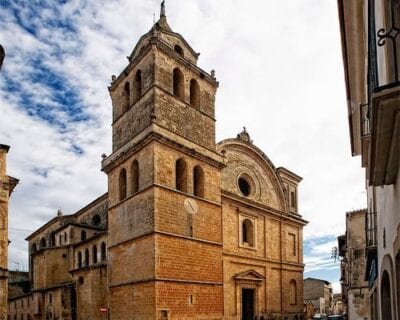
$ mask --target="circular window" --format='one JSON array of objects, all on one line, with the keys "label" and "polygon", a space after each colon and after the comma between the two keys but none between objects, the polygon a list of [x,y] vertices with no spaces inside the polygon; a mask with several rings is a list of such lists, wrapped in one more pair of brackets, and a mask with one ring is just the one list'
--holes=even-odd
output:
[{"label": "circular window", "polygon": [[240,176],[238,180],[238,184],[240,192],[246,197],[248,197],[251,193],[252,189],[248,178],[243,176]]}]

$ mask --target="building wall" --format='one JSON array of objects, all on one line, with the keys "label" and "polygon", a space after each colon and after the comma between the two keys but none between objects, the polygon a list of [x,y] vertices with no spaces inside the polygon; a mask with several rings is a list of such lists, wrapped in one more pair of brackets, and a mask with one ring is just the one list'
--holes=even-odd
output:
[{"label": "building wall", "polygon": [[[378,279],[381,280],[384,271],[389,272],[391,283],[391,296],[393,300],[392,307],[392,313],[393,315],[400,311],[399,303],[400,287],[400,262],[398,258],[396,259],[400,254],[400,217],[399,213],[400,203],[400,191],[398,187],[400,184],[400,175],[398,175],[396,183],[393,185],[375,188],[375,197],[377,217],[378,261]],[[381,285],[381,281],[378,281],[377,289],[379,293],[382,289]],[[380,299],[379,307],[380,309],[385,308]]]},{"label": "building wall", "polygon": [[370,302],[368,296],[368,284],[365,280],[366,264],[365,250],[366,246],[366,235],[365,228],[366,210],[360,210],[358,211],[348,212],[346,215],[346,236],[347,250],[346,254],[347,260],[347,283],[348,287],[347,294],[347,306],[348,314],[354,319],[358,319],[362,320],[368,316],[368,307]]}]

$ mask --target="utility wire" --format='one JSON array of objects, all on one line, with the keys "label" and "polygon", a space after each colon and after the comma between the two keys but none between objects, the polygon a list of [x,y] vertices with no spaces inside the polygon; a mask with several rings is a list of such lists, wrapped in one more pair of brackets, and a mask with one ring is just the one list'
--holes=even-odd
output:
[{"label": "utility wire", "polygon": [[35,230],[23,229],[19,228],[15,228],[9,227],[10,230],[23,231],[29,232],[33,232]]}]

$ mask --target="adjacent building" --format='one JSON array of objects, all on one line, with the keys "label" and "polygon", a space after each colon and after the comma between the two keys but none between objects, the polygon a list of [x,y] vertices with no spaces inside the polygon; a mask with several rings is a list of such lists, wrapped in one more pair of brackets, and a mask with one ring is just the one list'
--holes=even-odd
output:
[{"label": "adjacent building", "polygon": [[347,313],[350,320],[364,320],[368,315],[368,310],[370,301],[368,295],[368,283],[365,279],[366,267],[367,260],[366,255],[366,238],[365,225],[367,209],[346,212],[346,234],[338,238],[339,252],[341,267],[341,290],[347,306]]},{"label": "adjacent building", "polygon": [[332,314],[336,315],[340,315],[347,314],[347,306],[345,301],[343,300],[342,295],[341,293],[335,293],[337,294],[333,294],[332,310]]},{"label": "adjacent building", "polygon": [[108,177],[108,192],[71,216],[60,212],[50,221],[29,236],[30,274],[33,289],[28,293],[9,300],[10,319],[124,319],[234,319],[253,320],[256,316],[275,320],[279,315],[290,319],[299,318],[303,311],[303,228],[307,222],[300,215],[298,204],[298,185],[302,178],[287,169],[275,167],[266,154],[254,145],[245,128],[234,138],[215,143],[215,97],[218,86],[214,71],[208,73],[197,65],[198,54],[181,35],[173,31],[167,22],[163,3],[160,19],[138,42],[129,57],[129,63],[119,76],[113,76],[110,91],[113,114],[112,154],[103,158],[102,169]]},{"label": "adjacent building", "polygon": [[366,259],[365,278],[368,282],[370,304],[369,319],[391,320],[400,318],[400,178],[399,171],[400,149],[400,35],[399,31],[400,19],[399,10],[400,4],[399,0],[338,0],[339,13],[348,107],[348,114],[352,155],[361,155],[361,164],[365,171],[365,178],[367,194],[366,233]]},{"label": "adjacent building", "polygon": [[325,280],[313,278],[305,278],[304,281],[304,301],[307,305],[307,303],[311,302],[314,308],[313,313],[316,314],[331,314],[332,303],[333,299],[333,293],[332,286],[330,282]]}]

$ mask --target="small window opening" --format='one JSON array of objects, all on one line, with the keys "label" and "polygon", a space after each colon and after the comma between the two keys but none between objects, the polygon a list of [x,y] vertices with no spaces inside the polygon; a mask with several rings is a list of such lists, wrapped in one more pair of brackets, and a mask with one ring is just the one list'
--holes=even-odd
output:
[{"label": "small window opening", "polygon": [[139,190],[139,164],[137,160],[134,160],[131,167],[131,182],[132,194],[134,194],[138,192]]},{"label": "small window opening", "polygon": [[78,258],[77,256],[78,262],[78,268],[81,268],[82,266],[82,253],[80,252],[78,252]]},{"label": "small window opening", "polygon": [[65,231],[64,236],[64,242],[68,241],[67,240],[67,234]]},{"label": "small window opening", "polygon": [[159,311],[160,319],[161,320],[168,320],[168,310],[161,310]]},{"label": "small window opening", "polygon": [[44,238],[43,237],[40,241],[40,248],[46,248],[46,239]]},{"label": "small window opening", "polygon": [[59,245],[62,245],[62,236],[60,233],[59,238]]},{"label": "small window opening", "polygon": [[185,160],[181,158],[176,161],[175,175],[176,173],[176,189],[183,192],[187,192],[187,169],[186,162],[184,161]]},{"label": "small window opening", "polygon": [[189,296],[189,304],[192,305],[193,303],[193,296],[191,293]]},{"label": "small window opening", "polygon": [[36,244],[33,244],[32,247],[31,252],[34,253],[37,251],[37,247]]},{"label": "small window opening", "polygon": [[91,223],[92,221],[92,225],[97,226],[99,226],[101,223],[101,218],[99,214],[95,214],[92,218]]},{"label": "small window opening", "polygon": [[250,246],[254,246],[254,229],[252,221],[248,219],[244,219],[242,223],[242,240],[243,244],[246,244]]},{"label": "small window opening", "polygon": [[87,234],[85,230],[82,230],[81,233],[81,241],[83,241],[87,239]]},{"label": "small window opening", "polygon": [[102,242],[101,245],[101,261],[105,261],[106,259],[106,246],[105,242]]},{"label": "small window opening", "polygon": [[293,278],[290,282],[290,304],[293,305],[297,305],[297,287],[296,282]]},{"label": "small window opening", "polygon": [[119,199],[120,201],[126,198],[127,192],[127,176],[125,168],[120,171],[119,178]]},{"label": "small window opening", "polygon": [[51,305],[52,301],[52,295],[50,292],[49,297],[49,302]]},{"label": "small window opening", "polygon": [[180,56],[184,57],[184,52],[182,48],[183,47],[178,46],[180,45],[175,45],[174,47],[174,51],[178,53]]},{"label": "small window opening", "polygon": [[173,94],[177,97],[181,99],[185,98],[184,97],[184,77],[182,72],[177,68],[176,67],[173,71]]},{"label": "small window opening", "polygon": [[98,262],[97,255],[97,247],[95,244],[92,249],[93,262],[94,264]]},{"label": "small window opening", "polygon": [[89,250],[87,249],[85,249],[85,262],[84,260],[85,266],[89,266],[90,261],[89,260]]}]

